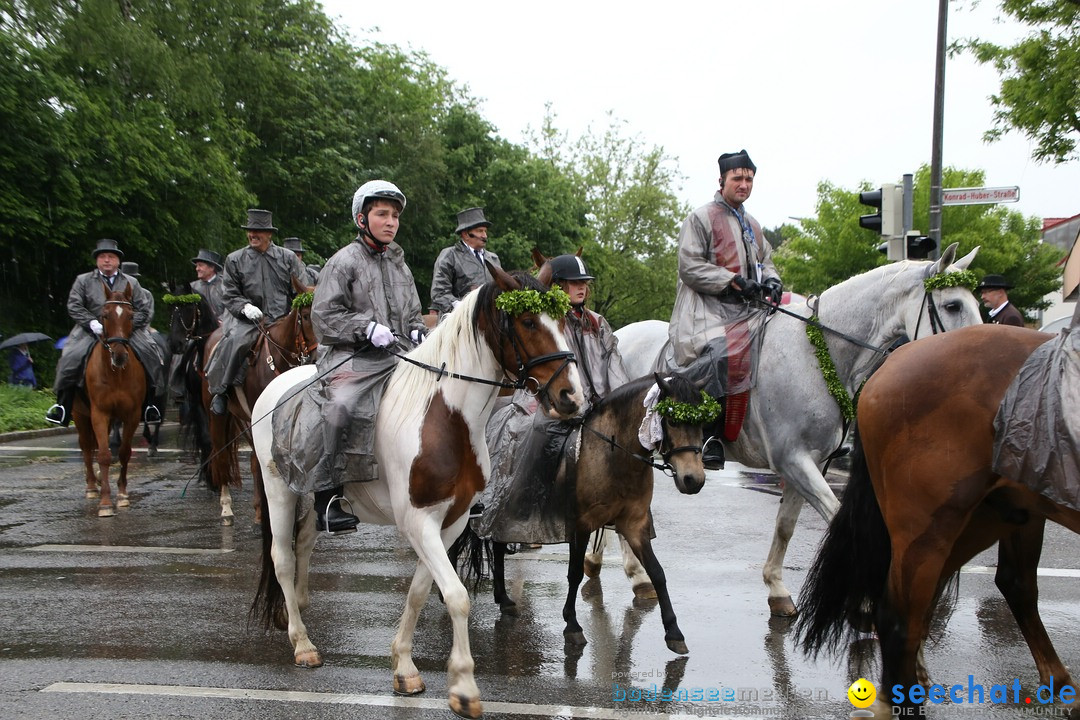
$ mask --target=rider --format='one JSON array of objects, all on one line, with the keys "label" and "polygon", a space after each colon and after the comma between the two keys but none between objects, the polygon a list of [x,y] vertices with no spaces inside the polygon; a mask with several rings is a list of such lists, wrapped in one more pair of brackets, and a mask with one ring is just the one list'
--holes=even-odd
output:
[{"label": "rider", "polygon": [[487,250],[488,228],[492,225],[484,216],[483,208],[471,207],[457,213],[458,226],[455,231],[461,240],[441,250],[434,266],[431,290],[432,307],[441,315],[451,312],[468,292],[492,279],[484,260],[501,269],[500,260],[496,254]]},{"label": "rider", "polygon": [[272,321],[290,313],[294,293],[291,277],[306,283],[307,272],[295,254],[272,243],[272,234],[278,230],[273,225],[271,211],[249,208],[247,224],[241,227],[247,231],[248,246],[230,253],[225,260],[223,287],[223,301],[226,312],[222,322],[223,335],[207,362],[206,372],[209,389],[212,395],[211,412],[222,416],[227,410],[226,392],[229,386],[242,384],[245,373],[245,359],[258,338],[260,321],[266,316]]},{"label": "rider", "polygon": [[219,253],[206,249],[199,249],[197,257],[191,259],[198,279],[190,283],[191,292],[201,295],[206,301],[218,322],[220,323],[225,311],[223,296],[223,281],[219,273],[223,270],[222,258]]},{"label": "rider", "polygon": [[772,249],[759,223],[743,207],[752,192],[756,168],[744,149],[736,153],[724,153],[718,158],[720,188],[712,202],[696,209],[684,220],[678,240],[678,284],[669,330],[676,365],[685,368],[704,356],[716,372],[719,387],[706,385],[706,389],[714,398],[726,393],[725,419],[707,427],[703,459],[708,469],[723,468],[723,447],[719,441],[722,431],[729,440],[735,440],[744,414],[763,326],[764,307],[781,303],[782,284],[771,258]]},{"label": "rider", "polygon": [[[75,392],[81,382],[86,360],[101,335],[103,328],[100,318],[105,308],[106,297],[103,282],[112,292],[121,292],[128,286],[132,287],[132,303],[134,308],[133,331],[129,343],[147,372],[148,396],[156,396],[156,388],[164,388],[164,367],[159,348],[150,335],[148,329],[153,309],[149,293],[144,291],[136,278],[127,275],[119,269],[123,253],[114,239],[101,239],[92,254],[97,269],[78,275],[69,293],[67,308],[69,316],[75,324],[68,336],[58,363],[54,383],[57,401],[46,413],[46,421],[67,427],[70,423],[72,404]],[[151,408],[160,420],[160,413],[155,405],[147,408],[147,418]]]},{"label": "rider", "polygon": [[317,284],[319,274],[321,271],[321,266],[314,264],[306,264],[303,260],[306,251],[303,247],[301,239],[297,237],[284,238],[282,244],[284,248],[293,252],[305,267],[308,273],[308,277],[304,284],[313,285]]},{"label": "rider", "polygon": [[333,533],[352,532],[359,520],[334,501],[341,493],[343,481],[370,481],[379,477],[374,455],[374,421],[385,380],[399,359],[385,350],[401,340],[419,344],[427,333],[414,280],[401,247],[394,241],[399,228],[399,217],[406,205],[406,198],[397,186],[385,180],[372,180],[360,186],[353,196],[352,217],[359,231],[354,240],[333,255],[320,273],[320,283],[316,286],[311,312],[312,325],[320,344],[317,365],[325,399],[322,407],[323,461],[316,467],[315,498],[318,530]]}]

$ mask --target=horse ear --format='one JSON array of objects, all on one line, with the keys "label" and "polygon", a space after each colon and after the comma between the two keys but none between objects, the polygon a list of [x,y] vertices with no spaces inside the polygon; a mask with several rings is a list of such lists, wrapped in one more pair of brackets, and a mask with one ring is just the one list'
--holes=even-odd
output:
[{"label": "horse ear", "polygon": [[958,243],[955,242],[950,245],[942,252],[940,257],[927,269],[927,277],[929,277],[946,271],[949,266],[953,263]]},{"label": "horse ear", "polygon": [[658,372],[653,372],[654,379],[664,395],[669,397],[672,393],[669,382]]},{"label": "horse ear", "polygon": [[966,270],[975,258],[981,246],[976,246],[973,250],[963,257],[953,262],[954,266],[961,270]]},{"label": "horse ear", "polygon": [[577,257],[581,257],[583,248],[583,246],[579,246],[575,254]]},{"label": "horse ear", "polygon": [[310,291],[310,288],[302,284],[296,276],[290,276],[292,286],[296,294],[302,294],[306,292]]},{"label": "horse ear", "polygon": [[130,301],[133,296],[133,288],[130,283],[125,286],[124,293],[123,293],[126,300]]},{"label": "horse ear", "polygon": [[511,291],[521,289],[521,284],[512,276],[499,267],[492,265],[489,261],[485,259],[485,263],[494,280],[497,287],[504,291]]},{"label": "horse ear", "polygon": [[538,248],[534,246],[531,251],[531,256],[534,263],[534,269],[539,270],[549,259],[541,253]]}]

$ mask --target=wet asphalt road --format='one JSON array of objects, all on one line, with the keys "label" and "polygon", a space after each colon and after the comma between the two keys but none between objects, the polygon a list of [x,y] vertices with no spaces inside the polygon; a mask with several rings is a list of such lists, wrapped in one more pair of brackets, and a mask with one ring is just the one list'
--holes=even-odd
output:
[{"label": "wet asphalt road", "polygon": [[[83,472],[70,435],[15,440],[0,447],[0,718],[23,718],[440,718],[447,717],[444,665],[450,642],[450,623],[436,595],[431,596],[419,622],[414,654],[429,689],[416,699],[395,699],[390,691],[389,649],[414,564],[413,555],[393,528],[365,528],[350,537],[319,539],[313,561],[313,599],[304,619],[327,664],[318,670],[295,669],[285,633],[266,634],[247,618],[257,579],[260,539],[251,531],[250,485],[235,495],[236,526],[219,525],[217,497],[191,481],[196,467],[166,439],[156,459],[138,451],[132,463],[132,507],[107,520],[96,517],[96,502],[83,499]],[[564,647],[561,608],[565,590],[565,547],[524,551],[507,559],[508,581],[522,611],[517,618],[501,617],[486,591],[474,601],[470,632],[478,682],[488,718],[619,718],[661,716],[844,718],[852,711],[845,689],[860,673],[875,681],[877,670],[853,667],[847,658],[807,660],[793,648],[786,622],[769,618],[760,574],[778,502],[774,477],[733,470],[713,474],[698,496],[680,496],[666,478],[659,478],[654,506],[658,551],[691,654],[681,658],[666,649],[656,603],[635,603],[612,550],[600,580],[586,584],[577,610],[589,642],[582,650]],[[1021,683],[1027,693],[1039,685],[1030,654],[992,580],[993,554],[983,554],[962,577],[959,603],[938,644],[926,651],[932,678],[940,682]],[[1056,526],[1049,529],[1040,581],[1042,617],[1064,661],[1075,666],[1080,658],[1079,539]],[[649,703],[615,699],[628,686],[647,690],[653,685],[688,689],[737,688],[743,702]],[[784,578],[796,593],[825,525],[815,514],[803,513],[789,552]],[[928,718],[1010,718],[1063,717],[1059,708],[936,706],[928,709]]]}]

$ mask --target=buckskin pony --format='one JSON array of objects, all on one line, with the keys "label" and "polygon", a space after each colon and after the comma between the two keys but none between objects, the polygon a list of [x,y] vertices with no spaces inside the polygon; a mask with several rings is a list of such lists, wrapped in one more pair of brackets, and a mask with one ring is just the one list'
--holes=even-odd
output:
[{"label": "buckskin pony", "polygon": [[[471,719],[483,713],[468,638],[469,597],[447,556],[447,549],[468,522],[468,512],[491,471],[484,429],[503,378],[510,376],[517,386],[534,389],[552,417],[569,418],[577,412],[584,401],[579,376],[560,326],[566,307],[555,307],[561,290],[548,291],[526,274],[511,275],[488,265],[495,280],[470,293],[417,348],[408,353],[391,374],[377,414],[374,446],[381,477],[372,482],[344,484],[353,512],[365,523],[395,524],[419,557],[391,652],[394,691],[401,694],[419,693],[426,689],[412,657],[412,640],[418,615],[435,580],[453,623],[453,643],[448,662],[447,686],[451,710]],[[263,471],[266,511],[263,515],[262,579],[252,609],[268,627],[287,628],[297,666],[318,667],[323,661],[300,616],[309,603],[308,567],[316,535],[312,495],[298,496],[284,481],[273,458],[272,412],[279,401],[315,379],[316,367],[306,366],[291,370],[271,382],[252,409],[255,418],[265,418],[253,426],[254,450]],[[513,309],[498,300],[509,291],[508,300],[524,300]],[[524,287],[536,295],[512,293]]]}]

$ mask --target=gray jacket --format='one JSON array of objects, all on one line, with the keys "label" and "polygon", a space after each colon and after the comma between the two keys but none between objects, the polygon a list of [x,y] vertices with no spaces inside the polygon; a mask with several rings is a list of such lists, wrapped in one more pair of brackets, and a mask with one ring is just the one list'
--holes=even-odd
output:
[{"label": "gray jacket", "polygon": [[746,240],[739,221],[718,191],[713,202],[698,208],[685,219],[678,238],[678,279],[676,297],[669,327],[669,337],[673,345],[675,361],[681,368],[697,358],[707,343],[728,333],[731,326],[747,320],[758,311],[758,306],[742,299],[730,284],[736,274],[759,281],[780,277],[771,259],[772,250],[759,223],[748,212],[743,215],[753,231],[753,244]]},{"label": "gray jacket", "polygon": [[580,318],[573,310],[566,317],[564,332],[571,350],[575,353],[587,400],[592,404],[612,391],[629,381],[618,346],[618,340],[606,319],[593,311],[585,309]]},{"label": "gray jacket", "polygon": [[[471,290],[490,281],[491,277],[486,267],[469,247],[463,241],[459,240],[441,251],[434,265],[431,292],[432,308],[441,314],[448,313],[452,310],[455,301],[459,301]],[[500,260],[496,254],[485,249],[483,252],[484,258],[494,266],[501,268]]]},{"label": "gray jacket", "polygon": [[207,301],[216,319],[220,322],[225,312],[223,299],[224,285],[223,279],[221,275],[215,275],[213,279],[209,282],[198,279],[190,283],[190,287],[191,291],[200,295]]}]

